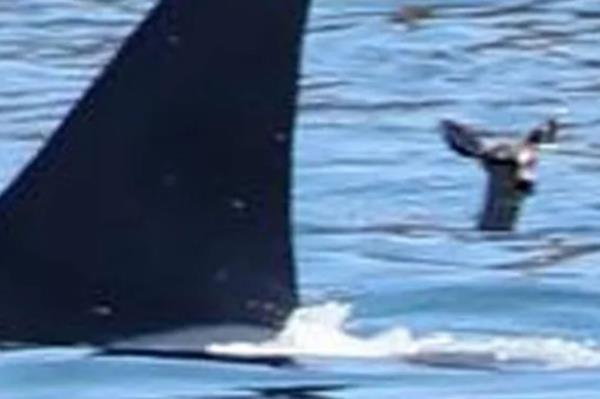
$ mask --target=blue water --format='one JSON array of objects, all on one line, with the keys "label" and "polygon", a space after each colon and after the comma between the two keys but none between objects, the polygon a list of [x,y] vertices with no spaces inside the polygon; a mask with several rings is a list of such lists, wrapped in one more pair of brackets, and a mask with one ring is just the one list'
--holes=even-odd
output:
[{"label": "blue water", "polygon": [[[312,8],[304,58],[301,103],[295,147],[295,225],[300,284],[304,305],[277,340],[263,346],[235,345],[214,350],[245,352],[266,351],[292,353],[301,359],[298,367],[281,368],[196,362],[88,357],[88,350],[52,348],[0,355],[0,398],[52,398],[183,399],[205,397],[380,398],[591,398],[600,397],[600,253],[600,110],[600,6],[588,0],[463,0],[413,1],[431,8],[431,16],[410,23],[394,22],[391,17],[401,4],[396,0],[317,0]],[[151,3],[116,0],[16,0],[0,3],[0,182],[5,185],[40,146]],[[557,144],[541,151],[538,193],[527,200],[516,232],[491,236],[473,230],[484,184],[483,171],[447,150],[436,127],[442,117],[453,117],[486,126],[520,132],[553,115],[563,126]]]}]

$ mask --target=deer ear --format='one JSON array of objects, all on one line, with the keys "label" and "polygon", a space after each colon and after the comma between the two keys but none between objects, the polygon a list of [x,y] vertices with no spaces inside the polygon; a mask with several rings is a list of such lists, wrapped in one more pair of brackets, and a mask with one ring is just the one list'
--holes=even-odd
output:
[{"label": "deer ear", "polygon": [[558,122],[554,119],[550,119],[541,125],[536,127],[529,132],[524,141],[530,144],[545,144],[552,143],[556,142],[556,138],[558,130]]},{"label": "deer ear", "polygon": [[460,124],[450,120],[443,120],[441,123],[441,127],[445,140],[451,149],[463,156],[470,157],[479,157],[483,155],[484,151],[484,147],[481,140],[477,136],[474,129],[468,126]]}]

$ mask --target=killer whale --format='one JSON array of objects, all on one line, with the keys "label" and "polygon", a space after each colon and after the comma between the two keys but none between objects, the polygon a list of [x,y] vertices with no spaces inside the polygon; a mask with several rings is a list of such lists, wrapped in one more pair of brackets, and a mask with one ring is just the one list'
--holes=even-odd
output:
[{"label": "killer whale", "polygon": [[[0,196],[0,343],[56,345],[91,344],[123,351],[179,350],[191,344],[197,346],[220,337],[258,339],[277,330],[298,302],[290,224],[291,151],[302,37],[309,0],[161,0],[128,39],[41,149]],[[163,339],[169,331],[182,329],[195,332],[176,336],[175,341]],[[142,336],[158,337],[152,344]]]}]

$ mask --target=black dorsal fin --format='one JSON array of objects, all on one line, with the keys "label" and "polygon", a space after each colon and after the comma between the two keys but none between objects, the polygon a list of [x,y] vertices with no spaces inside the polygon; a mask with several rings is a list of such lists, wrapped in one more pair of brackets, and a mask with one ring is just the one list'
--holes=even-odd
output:
[{"label": "black dorsal fin", "polygon": [[290,154],[297,85],[300,42],[308,0],[164,0],[153,9],[39,153],[0,197],[0,341],[33,342],[45,344],[102,343],[125,337],[194,324],[209,325],[233,323],[277,327],[297,302],[289,222]]}]

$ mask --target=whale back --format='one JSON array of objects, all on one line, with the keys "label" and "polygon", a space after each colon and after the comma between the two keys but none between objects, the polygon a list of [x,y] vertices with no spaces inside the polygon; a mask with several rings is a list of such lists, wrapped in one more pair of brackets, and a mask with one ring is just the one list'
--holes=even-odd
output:
[{"label": "whale back", "polygon": [[290,237],[290,184],[292,132],[295,112],[301,36],[308,2],[304,0],[163,0],[153,9],[35,157],[0,196],[0,341],[51,344],[98,343],[190,325],[239,324],[277,328],[297,303],[294,265]]}]

